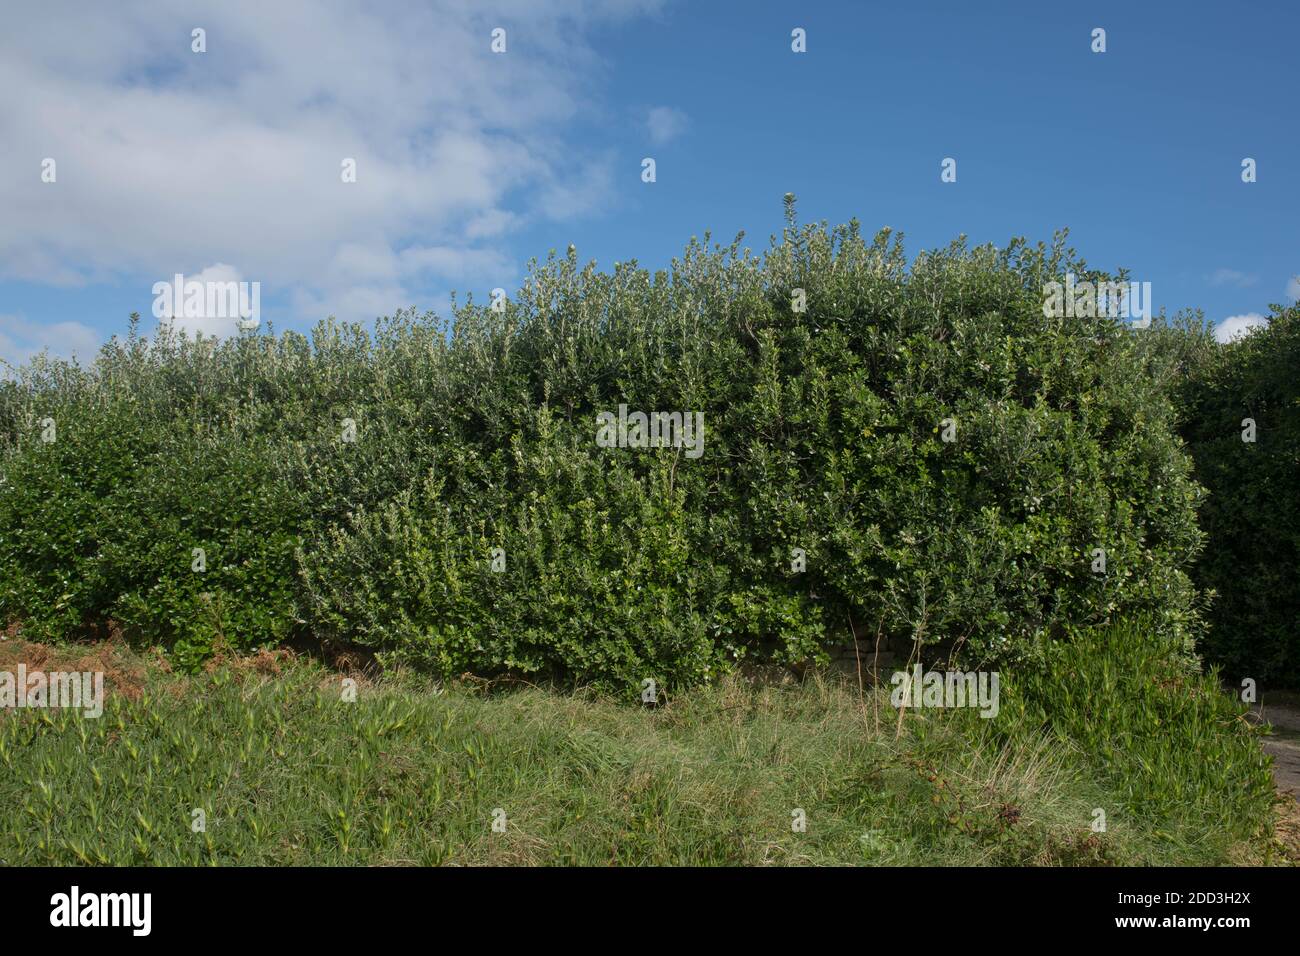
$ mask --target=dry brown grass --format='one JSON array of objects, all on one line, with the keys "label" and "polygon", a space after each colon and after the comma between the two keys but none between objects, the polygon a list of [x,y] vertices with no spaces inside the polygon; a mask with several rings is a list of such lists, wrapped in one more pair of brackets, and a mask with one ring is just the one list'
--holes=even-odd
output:
[{"label": "dry brown grass", "polygon": [[21,664],[29,671],[103,672],[106,691],[119,694],[130,699],[137,699],[142,693],[147,677],[147,669],[137,655],[130,651],[118,634],[110,639],[92,644],[72,644],[57,646],[31,642],[18,638],[7,637],[0,642],[0,669],[13,670]]}]

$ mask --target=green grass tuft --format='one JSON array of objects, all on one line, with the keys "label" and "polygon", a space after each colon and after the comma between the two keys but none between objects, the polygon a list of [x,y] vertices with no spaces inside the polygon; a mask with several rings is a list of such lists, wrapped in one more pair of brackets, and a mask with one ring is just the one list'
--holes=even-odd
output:
[{"label": "green grass tuft", "polygon": [[[1213,719],[1215,707],[1201,701],[1159,717],[1173,738],[1163,754],[1141,703],[1124,704],[1133,686],[1120,679],[1105,706],[1065,716],[1066,699],[1051,677],[1014,681],[1000,717],[986,722],[968,711],[910,711],[900,725],[884,691],[862,694],[854,684],[821,676],[802,681],[731,677],[649,709],[599,697],[530,687],[491,694],[399,673],[359,686],[355,703],[342,700],[340,675],[298,659],[273,676],[237,663],[194,678],[148,669],[139,696],[110,695],[100,720],[61,710],[0,712],[0,864],[316,865],[533,864],[641,865],[1217,864],[1264,852],[1254,787],[1263,758],[1229,768],[1211,763],[1255,742]],[[1051,693],[1057,719],[1045,721],[1025,695]],[[1172,792],[1167,773],[1187,773],[1200,761],[1207,765]],[[1107,808],[1107,832],[1090,830],[1096,807]],[[506,811],[505,833],[491,829],[496,808]],[[791,829],[796,809],[806,813],[806,833]],[[192,828],[196,808],[207,814],[204,833]]]}]

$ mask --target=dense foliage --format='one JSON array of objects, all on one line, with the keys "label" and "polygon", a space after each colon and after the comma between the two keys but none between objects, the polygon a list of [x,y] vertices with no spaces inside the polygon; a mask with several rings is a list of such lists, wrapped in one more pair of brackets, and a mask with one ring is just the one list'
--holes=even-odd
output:
[{"label": "dense foliage", "polygon": [[[40,358],[0,387],[0,615],[42,640],[108,619],[196,664],[223,646],[250,647],[296,635],[348,640],[443,673],[535,672],[622,688],[707,682],[740,659],[809,660],[851,637],[958,649],[967,661],[1038,657],[1065,630],[1143,611],[1160,637],[1185,652],[1199,623],[1188,569],[1201,544],[1194,516],[1200,493],[1175,433],[1165,353],[1115,318],[1045,318],[1043,285],[1066,274],[1098,278],[1059,238],[1049,246],[949,247],[908,260],[889,229],[867,240],[856,226],[798,226],[791,224],[764,256],[694,240],[668,270],[651,274],[631,261],[606,274],[568,254],[536,265],[504,311],[471,303],[453,307],[454,321],[401,312],[373,329],[325,321],[310,334],[245,335],[218,343],[136,335],[108,343],[90,369]],[[597,414],[629,410],[703,413],[704,449],[599,447]]]},{"label": "dense foliage", "polygon": [[1274,795],[1269,758],[1260,749],[1256,731],[1244,717],[1246,706],[1221,690],[1217,673],[1189,673],[1177,663],[1177,649],[1166,646],[1145,621],[1131,620],[1082,631],[1067,645],[1054,646],[1043,661],[1019,668],[1010,676],[1002,704],[1007,719],[988,722],[995,733],[1013,736],[1029,729],[1046,731],[1051,739],[1079,753],[1094,773],[1122,794],[1127,811],[1157,820],[1173,815],[1203,814],[1204,829],[1241,826],[1243,833],[1265,822]]},{"label": "dense foliage", "polygon": [[1216,594],[1209,617],[1212,625],[1202,649],[1207,657],[1222,664],[1232,677],[1300,686],[1300,308],[1293,306],[1274,313],[1268,325],[1226,345],[1203,351],[1191,366],[1183,392],[1186,422],[1183,430],[1195,459],[1196,478],[1211,492],[1199,515],[1207,536],[1206,549],[1196,568],[1197,585]]}]

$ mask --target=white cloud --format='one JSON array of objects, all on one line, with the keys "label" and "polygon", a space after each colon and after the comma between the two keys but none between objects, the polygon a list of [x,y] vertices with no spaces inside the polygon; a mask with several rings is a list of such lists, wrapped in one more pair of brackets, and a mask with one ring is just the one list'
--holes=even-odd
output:
[{"label": "white cloud", "polygon": [[422,246],[403,249],[398,258],[398,264],[407,275],[423,271],[442,276],[468,276],[486,280],[500,278],[502,282],[514,280],[517,270],[516,265],[491,249],[467,249],[456,246]]},{"label": "white cloud", "polygon": [[1294,300],[1300,299],[1300,275],[1291,278],[1288,282],[1286,289],[1286,295],[1290,298]]},{"label": "white cloud", "polygon": [[471,219],[466,225],[465,230],[466,237],[472,240],[497,237],[518,224],[520,217],[501,209],[493,209]]},{"label": "white cloud", "polygon": [[1266,326],[1268,323],[1266,318],[1260,314],[1252,312],[1246,314],[1231,316],[1217,323],[1214,332],[1216,340],[1220,342],[1226,342],[1243,335],[1248,334],[1249,329]]},{"label": "white cloud", "polygon": [[573,175],[548,176],[545,183],[538,191],[535,200],[538,211],[550,219],[562,221],[597,212],[605,206],[614,189],[613,158],[607,152],[595,156],[573,157],[568,161],[575,171]]},{"label": "white cloud", "polygon": [[[14,367],[24,364],[47,347],[51,355],[63,358],[76,358],[84,364],[94,357],[101,343],[101,335],[90,327],[76,321],[67,321],[49,324],[34,322],[16,315],[0,315],[0,361]],[[10,371],[0,364],[0,377]]]},{"label": "white cloud", "polygon": [[[151,301],[150,313],[166,319],[171,329],[187,336],[217,337],[222,338],[237,334],[239,317],[235,315],[206,314],[199,316],[187,315],[173,316],[175,293],[175,276],[168,277],[157,281],[167,283],[169,287]],[[196,282],[204,287],[203,312],[208,312],[207,289],[210,284],[240,283],[244,280],[238,269],[224,263],[216,263],[195,274],[183,274],[183,284],[187,289],[191,282]],[[217,306],[216,312],[224,312],[226,303],[214,301]],[[186,291],[182,288],[182,305]]]},{"label": "white cloud", "polygon": [[1249,274],[1236,270],[1224,268],[1220,268],[1207,277],[1207,281],[1214,286],[1230,285],[1241,288],[1249,287],[1255,284],[1260,277],[1256,274]]},{"label": "white cloud", "polygon": [[661,106],[650,109],[646,121],[646,128],[652,143],[656,145],[662,145],[672,141],[684,132],[688,124],[688,119],[685,113],[672,107]]},{"label": "white cloud", "polygon": [[[238,262],[243,279],[262,283],[263,297],[283,293],[306,320],[331,312],[346,318],[371,318],[489,270],[503,272],[517,260],[500,245],[509,232],[531,220],[566,217],[607,208],[614,182],[612,153],[576,148],[563,137],[605,65],[585,37],[594,25],[658,10],[662,0],[555,0],[546,4],[502,0],[488,13],[466,0],[400,0],[367,7],[343,0],[229,0],[195,12],[163,0],[80,5],[50,1],[7,8],[0,42],[0,185],[0,278],[64,284],[123,281],[141,284],[141,313],[150,313],[152,284],[220,262]],[[508,53],[490,52],[490,33],[496,25],[508,28]],[[207,30],[207,53],[191,53],[189,32],[197,24]],[[57,160],[57,182],[41,182],[41,160]],[[341,183],[341,162],[356,159],[357,183]]]}]

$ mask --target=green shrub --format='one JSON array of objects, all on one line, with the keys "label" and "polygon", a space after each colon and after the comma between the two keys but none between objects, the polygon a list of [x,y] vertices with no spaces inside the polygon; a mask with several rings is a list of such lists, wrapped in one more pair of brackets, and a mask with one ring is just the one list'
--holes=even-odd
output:
[{"label": "green shrub", "polygon": [[[1202,648],[1208,659],[1221,663],[1229,675],[1300,687],[1300,306],[1277,310],[1266,327],[1211,351],[1194,369],[1184,390],[1187,421],[1183,430],[1194,457],[1197,478],[1211,492],[1200,514],[1208,542],[1195,571],[1198,586],[1217,595],[1208,618],[1212,625]],[[1255,421],[1254,442],[1243,441],[1244,419]]]},{"label": "green shrub", "polygon": [[[812,660],[855,632],[885,641],[958,647],[967,660],[1008,661],[1036,655],[1065,628],[1143,611],[1171,645],[1188,648],[1198,622],[1188,567],[1201,544],[1193,513],[1200,493],[1176,437],[1164,357],[1116,319],[1044,318],[1043,285],[1066,274],[1101,279],[1064,246],[947,247],[906,262],[898,236],[861,237],[857,225],[798,227],[791,223],[763,258],[693,240],[668,271],[652,274],[628,262],[605,274],[569,254],[532,265],[525,285],[504,310],[453,304],[454,323],[400,312],[373,330],[325,321],[311,335],[246,335],[216,344],[162,339],[112,341],[89,370],[41,360],[0,388],[3,484],[0,489],[0,615],[45,636],[111,615],[198,661],[218,642],[250,647],[300,632],[351,640],[446,673],[522,671],[634,690],[647,678],[672,687],[709,680],[741,659]],[[628,409],[704,414],[704,452],[598,447],[597,414]],[[33,423],[49,415],[59,422],[58,443],[42,445]],[[190,572],[192,548],[208,548],[209,572]],[[1106,572],[1092,572],[1095,549],[1105,549]],[[493,548],[504,549],[505,570],[492,570]]]},{"label": "green shrub", "polygon": [[1124,811],[1157,821],[1173,815],[1192,822],[1199,814],[1206,827],[1248,837],[1267,821],[1274,794],[1269,759],[1260,748],[1255,728],[1245,718],[1247,708],[1221,689],[1215,671],[1205,675],[1178,655],[1158,629],[1139,619],[1082,631],[1068,641],[1058,642],[1038,665],[1025,664],[1006,677],[999,721],[989,722],[1016,734],[1045,732],[1063,746],[1080,751],[1084,761],[1100,775],[1100,782],[1122,799]]}]

